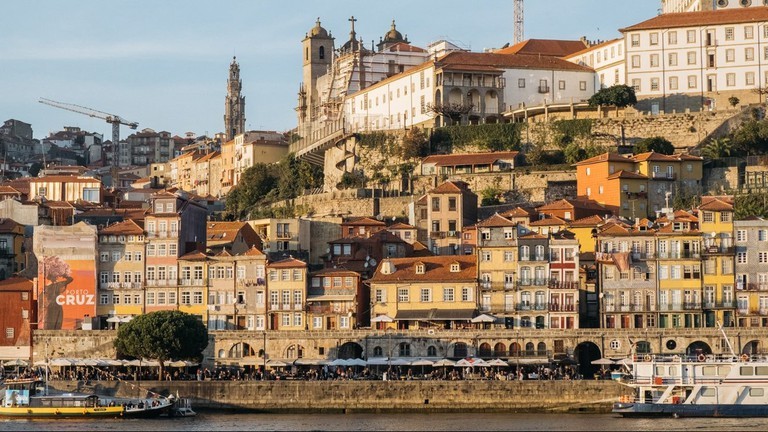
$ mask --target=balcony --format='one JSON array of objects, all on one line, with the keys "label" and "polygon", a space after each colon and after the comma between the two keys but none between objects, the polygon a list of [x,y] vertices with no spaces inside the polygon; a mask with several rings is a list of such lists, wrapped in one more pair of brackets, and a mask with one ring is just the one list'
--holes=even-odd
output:
[{"label": "balcony", "polygon": [[291,232],[289,231],[277,231],[276,235],[277,239],[291,239],[292,237]]},{"label": "balcony", "polygon": [[549,284],[549,288],[552,289],[577,290],[578,290],[580,286],[578,281],[564,281],[550,280]]},{"label": "balcony", "polygon": [[672,181],[676,180],[676,175],[675,173],[663,172],[654,172],[650,173],[652,174],[651,178],[655,180],[667,180]]},{"label": "balcony", "polygon": [[521,286],[535,286],[546,287],[549,285],[549,281],[547,279],[543,278],[535,278],[533,279],[522,279],[518,280],[518,285]]},{"label": "balcony", "polygon": [[701,310],[702,308],[702,304],[698,302],[684,302],[683,307],[686,310]]},{"label": "balcony", "polygon": [[768,284],[764,283],[748,283],[745,285],[741,282],[737,282],[737,290],[742,290],[746,289],[748,291],[764,291],[768,290]]},{"label": "balcony", "polygon": [[498,282],[480,281],[479,283],[481,290],[491,291],[489,290],[497,291],[512,290],[515,288],[515,284],[511,282]]},{"label": "balcony", "polygon": [[441,231],[431,231],[430,234],[430,238],[433,239],[442,239],[446,237],[446,233]]},{"label": "balcony", "polygon": [[733,255],[735,252],[735,246],[723,246],[711,245],[709,246],[705,246],[702,251],[702,255]]},{"label": "balcony", "polygon": [[577,310],[577,305],[573,304],[562,304],[551,303],[549,309],[552,312],[576,312]]},{"label": "balcony", "polygon": [[542,94],[545,94],[550,92],[550,87],[547,85],[542,85],[538,86],[538,92]]},{"label": "balcony", "polygon": [[658,252],[658,259],[700,259],[701,254],[699,252],[689,251],[673,251],[669,252]]}]

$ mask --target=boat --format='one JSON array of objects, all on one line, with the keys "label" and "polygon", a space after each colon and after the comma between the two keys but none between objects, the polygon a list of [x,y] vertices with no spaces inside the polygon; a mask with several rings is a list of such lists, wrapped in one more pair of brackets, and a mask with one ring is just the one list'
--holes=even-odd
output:
[{"label": "boat", "polygon": [[44,381],[39,379],[19,379],[4,381],[5,389],[0,400],[0,417],[35,418],[129,417],[156,417],[169,412],[175,403],[171,398],[157,397],[142,399],[125,399],[106,397],[93,394],[78,394],[72,393],[48,394]]},{"label": "boat", "polygon": [[167,415],[170,417],[192,417],[197,415],[195,411],[192,409],[190,400],[186,398],[180,398],[176,397],[173,405],[169,411]]},{"label": "boat", "polygon": [[768,358],[748,354],[710,355],[699,352],[692,355],[633,355],[624,363],[628,369],[628,375],[620,381],[634,389],[634,395],[622,397],[620,401],[614,404],[612,412],[627,417],[768,417]]}]

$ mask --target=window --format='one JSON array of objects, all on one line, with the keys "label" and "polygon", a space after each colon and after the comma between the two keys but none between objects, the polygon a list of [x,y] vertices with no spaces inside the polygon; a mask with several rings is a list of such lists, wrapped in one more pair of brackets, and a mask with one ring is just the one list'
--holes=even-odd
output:
[{"label": "window", "polygon": [[639,79],[633,79],[632,81],[632,85],[633,89],[637,92],[641,91],[641,80]]},{"label": "window", "polygon": [[696,63],[696,52],[694,51],[689,51],[687,54],[687,61],[688,65],[695,65]]},{"label": "window", "polygon": [[747,39],[753,39],[754,37],[754,27],[750,26],[745,26],[744,29],[744,38]]},{"label": "window", "polygon": [[739,242],[746,242],[747,240],[747,231],[745,230],[737,230],[736,233],[736,241]]},{"label": "window", "polygon": [[462,290],[462,301],[465,302],[472,301],[472,289],[469,287],[463,287]]},{"label": "window", "polygon": [[731,87],[735,86],[736,82],[735,84],[736,74],[734,73],[727,73],[726,76],[726,86]]},{"label": "window", "polygon": [[748,61],[754,61],[754,48],[750,47],[746,47],[748,48],[745,48],[745,60]]},{"label": "window", "polygon": [[374,301],[377,303],[381,303],[385,301],[385,290],[383,289],[376,289],[374,293]]},{"label": "window", "polygon": [[734,28],[732,27],[726,27],[725,30],[725,40],[731,41],[734,40]]},{"label": "window", "polygon": [[677,53],[669,53],[668,58],[669,67],[670,66],[677,66],[678,62],[678,58]]},{"label": "window", "polygon": [[558,85],[558,89],[561,90],[566,90],[566,82],[563,80],[559,80]]},{"label": "window", "polygon": [[149,256],[155,256],[155,245],[151,244],[148,244],[146,248],[146,255]]},{"label": "window", "polygon": [[431,289],[429,288],[422,288],[420,291],[420,301],[423,302],[430,302],[432,301],[431,296]]},{"label": "window", "polygon": [[746,85],[751,86],[755,84],[755,76],[754,72],[747,72],[745,75]]},{"label": "window", "polygon": [[693,89],[697,88],[697,77],[694,75],[689,75],[688,78],[688,87],[689,89]]},{"label": "window", "polygon": [[587,82],[585,81],[580,81],[579,85],[580,91],[586,91],[587,89]]},{"label": "window", "polygon": [[103,262],[109,262],[109,252],[101,252],[100,255],[100,261]]},{"label": "window", "polygon": [[640,56],[638,55],[634,55],[631,60],[632,68],[640,68]]},{"label": "window", "polygon": [[671,45],[676,45],[677,43],[677,32],[675,31],[670,31],[668,34],[668,44]]},{"label": "window", "polygon": [[758,255],[758,263],[768,263],[768,252],[759,252]]},{"label": "window", "polygon": [[9,339],[13,339],[14,337],[14,328],[12,327],[7,327],[5,333],[6,338]]},{"label": "window", "polygon": [[655,32],[654,33],[650,33],[649,38],[650,45],[658,45],[659,41],[659,34]]},{"label": "window", "polygon": [[409,292],[408,288],[398,288],[398,301],[401,302],[409,302]]},{"label": "window", "polygon": [[696,41],[696,30],[688,30],[687,33],[687,43],[695,43]]},{"label": "window", "polygon": [[657,54],[651,54],[650,59],[650,66],[653,67],[659,67],[659,55]]},{"label": "window", "polygon": [[737,252],[736,255],[736,262],[739,264],[746,264],[748,260],[747,253],[748,252]]},{"label": "window", "polygon": [[525,88],[526,80],[523,78],[519,78],[518,81],[518,87],[521,88]]},{"label": "window", "polygon": [[650,85],[651,91],[658,91],[659,89],[659,78],[651,78],[651,83]]},{"label": "window", "polygon": [[639,47],[640,45],[640,35],[638,34],[632,34],[631,37],[631,46],[634,47]]},{"label": "window", "polygon": [[450,287],[447,287],[443,289],[443,301],[448,302],[453,302],[454,300],[454,288]]},{"label": "window", "polygon": [[669,78],[669,88],[672,90],[677,90],[678,88],[678,77],[673,76]]}]

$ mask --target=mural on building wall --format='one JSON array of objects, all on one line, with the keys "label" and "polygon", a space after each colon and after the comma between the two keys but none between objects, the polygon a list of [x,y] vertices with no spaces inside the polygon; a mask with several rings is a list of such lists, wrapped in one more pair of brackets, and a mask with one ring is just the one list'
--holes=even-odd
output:
[{"label": "mural on building wall", "polygon": [[37,260],[37,280],[36,291],[38,303],[39,328],[49,330],[67,330],[80,329],[96,315],[96,284],[95,229],[81,222],[70,227],[51,227],[43,226],[35,227],[34,249]]}]

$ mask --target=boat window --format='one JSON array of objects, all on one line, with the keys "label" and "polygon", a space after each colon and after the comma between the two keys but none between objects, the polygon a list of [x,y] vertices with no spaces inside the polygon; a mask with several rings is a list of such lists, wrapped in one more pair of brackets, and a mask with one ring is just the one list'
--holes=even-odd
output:
[{"label": "boat window", "polygon": [[768,366],[757,366],[755,370],[755,374],[758,375],[768,375]]},{"label": "boat window", "polygon": [[717,368],[714,366],[704,366],[702,369],[702,374],[705,376],[716,376],[717,374]]},{"label": "boat window", "polygon": [[679,368],[676,366],[670,366],[669,369],[669,376],[678,376],[679,374]]},{"label": "boat window", "polygon": [[665,374],[665,367],[663,366],[656,366],[655,371],[655,375],[660,376],[666,375]]},{"label": "boat window", "polygon": [[717,369],[718,375],[723,376],[725,376],[731,373],[731,367],[729,366],[718,366]]},{"label": "boat window", "polygon": [[750,366],[741,366],[740,369],[740,375],[745,376],[750,376],[754,375],[754,368]]},{"label": "boat window", "polygon": [[713,387],[703,387],[701,391],[701,396],[704,397],[715,397],[716,395],[716,389]]},{"label": "boat window", "polygon": [[749,392],[749,396],[752,397],[762,397],[764,394],[764,389],[762,388],[750,388]]}]

